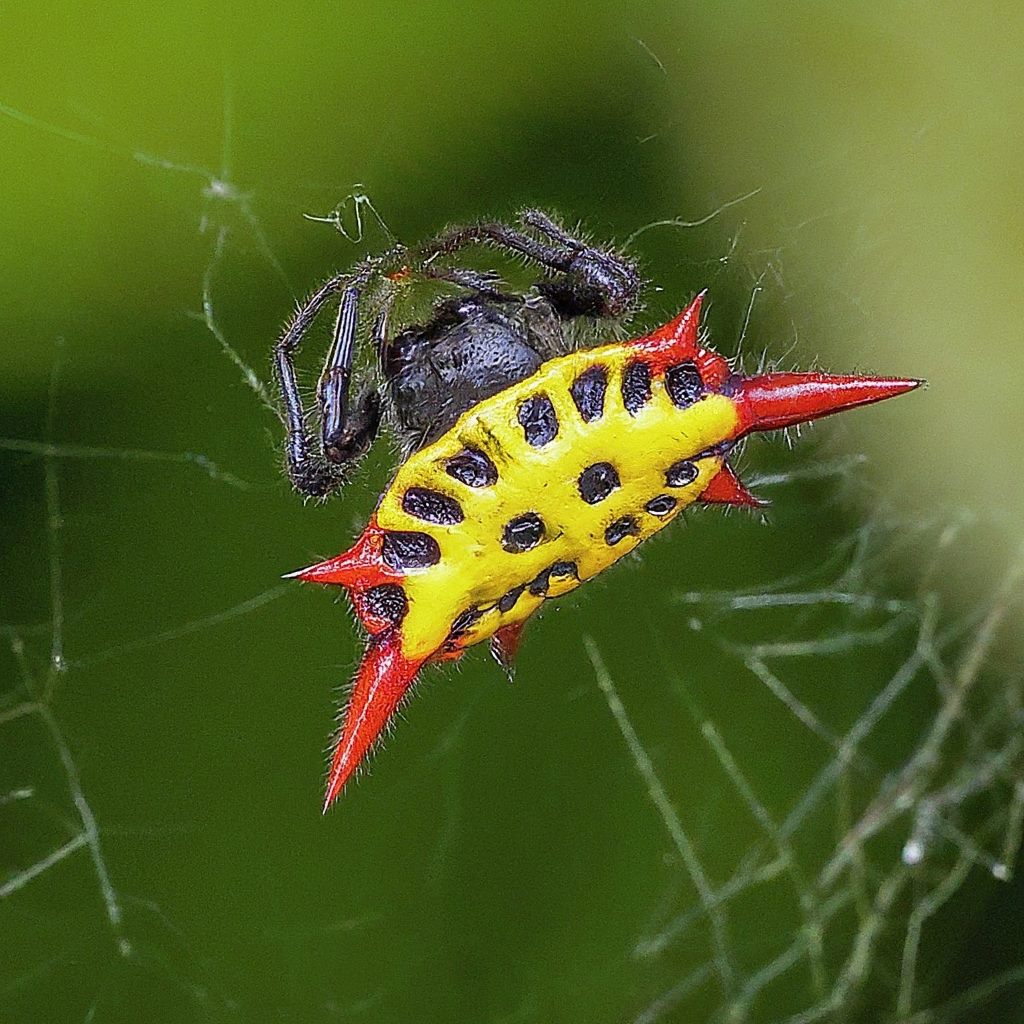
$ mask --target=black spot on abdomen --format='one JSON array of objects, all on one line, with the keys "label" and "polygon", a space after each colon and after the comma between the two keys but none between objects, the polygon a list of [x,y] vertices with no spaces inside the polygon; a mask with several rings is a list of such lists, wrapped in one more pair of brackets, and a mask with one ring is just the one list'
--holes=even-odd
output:
[{"label": "black spot on abdomen", "polygon": [[445,468],[447,474],[465,485],[476,488],[480,488],[494,485],[498,479],[498,472],[490,458],[481,451],[474,449],[465,449],[447,461]]},{"label": "black spot on abdomen", "polygon": [[651,398],[651,372],[649,364],[640,360],[632,362],[627,366],[623,375],[621,388],[624,407],[632,415],[636,416]]},{"label": "black spot on abdomen", "polygon": [[604,407],[604,401],[607,385],[607,372],[602,366],[593,366],[579,375],[571,386],[570,393],[582,419],[587,422],[591,422],[601,417]]},{"label": "black spot on abdomen", "polygon": [[519,407],[518,420],[523,429],[526,441],[533,447],[541,447],[552,441],[557,435],[559,426],[557,416],[551,400],[545,395],[534,395],[524,401]]},{"label": "black spot on abdomen", "polygon": [[529,585],[529,592],[535,596],[545,596],[550,588],[550,582],[553,577],[562,579],[569,578],[578,579],[578,568],[575,562],[569,561],[561,561],[553,564],[541,572]]},{"label": "black spot on abdomen", "polygon": [[459,614],[455,619],[450,629],[449,636],[454,637],[459,636],[465,633],[474,625],[479,621],[483,614],[481,610],[477,608],[469,608]]},{"label": "black spot on abdomen", "polygon": [[396,584],[384,584],[368,589],[363,596],[366,611],[378,618],[397,624],[403,620],[408,610],[408,602],[402,587]]},{"label": "black spot on abdomen", "polygon": [[578,481],[578,489],[581,497],[587,504],[596,504],[608,497],[620,484],[618,473],[610,463],[602,462],[587,467],[581,472]]},{"label": "black spot on abdomen", "polygon": [[436,540],[428,535],[420,532],[390,531],[385,534],[382,546],[382,557],[386,564],[395,569],[424,568],[437,564],[440,560],[440,549]]},{"label": "black spot on abdomen", "polygon": [[693,461],[687,460],[682,460],[672,465],[665,473],[666,485],[673,487],[687,486],[696,480],[699,474],[699,469]]},{"label": "black spot on abdomen", "polygon": [[673,404],[679,408],[685,408],[693,404],[703,396],[704,390],[704,385],[697,367],[693,362],[687,361],[668,368],[665,373],[665,381],[666,389]]},{"label": "black spot on abdomen", "polygon": [[426,488],[410,487],[402,496],[402,507],[405,512],[418,519],[438,525],[454,525],[463,521],[464,515],[462,508],[456,500],[448,496]]},{"label": "black spot on abdomen", "polygon": [[615,546],[627,537],[639,535],[640,529],[636,519],[630,516],[626,516],[616,520],[605,529],[605,541],[610,546]]},{"label": "black spot on abdomen", "polygon": [[499,599],[498,606],[500,612],[505,613],[511,611],[518,601],[520,596],[526,588],[524,584],[510,590]]},{"label": "black spot on abdomen", "polygon": [[677,501],[674,497],[667,495],[660,495],[647,502],[645,506],[646,511],[655,516],[662,517],[671,513],[677,505]]},{"label": "black spot on abdomen", "polygon": [[521,553],[529,550],[536,546],[543,538],[545,530],[543,520],[535,512],[528,512],[509,521],[504,528],[502,540],[502,544],[505,550],[511,553]]}]

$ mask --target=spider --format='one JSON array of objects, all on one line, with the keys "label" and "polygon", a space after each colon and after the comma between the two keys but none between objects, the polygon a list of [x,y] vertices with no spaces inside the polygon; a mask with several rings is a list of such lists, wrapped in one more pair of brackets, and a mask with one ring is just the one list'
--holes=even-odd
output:
[{"label": "spider", "polygon": [[[368,642],[333,754],[324,809],[330,805],[373,745],[425,664],[459,659],[468,647],[487,639],[497,660],[510,672],[525,622],[545,601],[566,594],[614,563],[694,503],[763,506],[739,481],[726,459],[737,442],[752,432],[775,430],[907,392],[922,382],[911,378],[833,376],[821,373],[768,373],[746,378],[705,344],[698,331],[702,292],[671,322],[638,338],[579,349],[573,344],[576,323],[603,327],[610,337],[638,307],[644,282],[633,260],[575,237],[544,212],[527,209],[514,225],[489,221],[450,230],[414,248],[397,246],[327,280],[296,313],[275,347],[275,363],[285,411],[287,474],[300,494],[321,499],[338,491],[379,433],[384,415],[401,445],[402,461],[365,529],[347,552],[289,575],[346,588]],[[333,299],[338,305],[333,337],[317,389],[318,436],[311,436],[292,359],[312,324]],[[459,266],[455,258],[469,247],[484,245],[523,259],[541,272],[527,292],[514,292],[495,274]],[[413,282],[438,282],[455,293],[438,301],[427,321],[388,330],[397,294]],[[368,331],[381,383],[366,380],[351,394],[361,308],[367,304],[374,312]]]},{"label": "spider", "polygon": [[[543,361],[571,351],[564,325],[574,319],[623,321],[636,307],[643,283],[634,263],[609,249],[593,247],[565,232],[550,216],[538,210],[526,210],[515,227],[492,221],[454,229],[412,249],[398,246],[326,281],[297,312],[275,347],[275,363],[287,421],[286,466],[293,485],[303,495],[320,498],[338,491],[379,433],[384,405],[390,410],[390,424],[406,456],[441,436],[472,406],[536,372]],[[332,343],[316,389],[320,428],[315,442],[310,435],[292,361],[302,340],[323,308],[341,295]],[[527,295],[508,292],[496,274],[443,265],[443,259],[483,243],[543,268],[545,275]],[[390,309],[401,290],[416,280],[446,282],[462,293],[438,304],[427,324],[409,326],[388,338]],[[361,296],[376,285],[377,311],[370,334],[384,388],[367,381],[350,399]]]}]

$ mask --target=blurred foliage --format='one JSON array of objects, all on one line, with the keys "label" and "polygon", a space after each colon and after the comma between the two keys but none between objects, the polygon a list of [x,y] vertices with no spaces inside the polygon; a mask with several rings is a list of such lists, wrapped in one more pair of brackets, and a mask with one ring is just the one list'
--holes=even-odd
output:
[{"label": "blurred foliage", "polygon": [[[749,1020],[772,1020],[816,1006],[849,1019],[1013,1020],[1019,990],[1021,885],[991,877],[1013,826],[1019,610],[1010,591],[992,604],[1021,532],[1021,402],[1024,224],[1020,198],[1024,20],[1015,4],[680,4],[268,4],[9,4],[0,9],[0,232],[7,254],[2,282],[0,463],[5,555],[0,604],[0,1019],[15,1021],[688,1021],[708,1019],[802,934],[800,899],[758,886],[727,905],[736,989],[701,968],[715,948],[714,913],[651,952],[644,942],[701,903],[684,855],[621,736],[581,637],[592,636],[630,721],[715,890],[726,883],[763,831],[712,742],[718,736],[775,822],[789,815],[836,752],[799,723],[751,670],[751,645],[866,634],[866,641],[785,664],[784,683],[838,735],[845,734],[921,647],[951,674],[926,664],[857,753],[869,758],[790,839],[802,871],[823,871],[847,828],[913,760],[978,654],[969,707],[926,779],[931,795],[983,779],[951,807],[950,826],[978,845],[921,951],[912,1001],[900,1003],[907,924],[957,866],[965,845],[940,828],[918,873],[903,861],[924,793],[862,845],[866,877],[842,876],[853,906],[826,931],[824,988],[802,956],[749,1004]],[[277,584],[279,574],[346,547],[391,470],[384,445],[339,502],[302,506],[279,477],[279,428],[222,350],[218,335],[267,380],[269,346],[298,295],[388,236],[417,240],[451,222],[511,213],[526,202],[556,209],[600,238],[628,239],[652,281],[645,326],[709,285],[714,344],[745,359],[928,376],[931,391],[818,427],[793,450],[758,441],[745,456],[746,475],[805,474],[777,488],[771,525],[704,512],[532,626],[513,688],[481,654],[427,679],[374,768],[326,820],[319,817],[320,750],[359,646],[348,616],[321,591]],[[869,971],[834,1008],[826,1002],[883,877],[901,878]],[[680,600],[687,591],[796,592],[838,589],[884,602],[740,610]],[[368,194],[380,216],[359,246],[302,214],[329,215],[355,190]],[[44,859],[85,831],[84,802],[100,830],[52,867]],[[965,1010],[956,1001],[994,979],[1005,979]],[[249,486],[208,475],[195,452]],[[946,1015],[908,1015],[946,1002]]]}]

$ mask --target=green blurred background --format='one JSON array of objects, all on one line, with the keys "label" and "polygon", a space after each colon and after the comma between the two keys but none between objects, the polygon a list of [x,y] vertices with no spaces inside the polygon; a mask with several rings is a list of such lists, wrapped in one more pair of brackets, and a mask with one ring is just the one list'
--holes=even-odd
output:
[{"label": "green blurred background", "polygon": [[[1024,19],[1018,5],[757,3],[273,4],[8,3],[0,7],[0,482],[4,523],[0,626],[0,1021],[569,1022],[751,1020],[1020,1020],[1021,887],[1011,879],[1020,798],[1018,609],[1000,581],[1021,540],[1024,277]],[[641,326],[659,323],[702,287],[711,287],[708,321],[717,348],[785,365],[927,376],[930,391],[815,427],[794,448],[758,439],[742,462],[775,504],[769,523],[704,511],[532,625],[511,688],[482,651],[425,680],[384,751],[328,817],[319,816],[323,743],[359,650],[351,618],[321,590],[277,583],[280,574],[345,548],[365,520],[392,467],[384,445],[339,501],[305,508],[280,477],[280,429],[221,347],[224,342],[268,381],[270,345],[298,295],[388,237],[370,217],[361,247],[302,214],[329,215],[353,190],[366,192],[391,233],[411,242],[452,223],[539,205],[631,247],[653,283]],[[847,765],[752,672],[751,643],[824,641],[827,649],[765,662],[828,735],[844,735],[907,665],[907,682]],[[836,879],[825,875],[844,832],[871,817],[909,764],[911,793]],[[960,730],[925,767],[914,759],[964,672],[964,650],[980,664]],[[596,645],[662,791],[644,781],[602,690],[584,636]],[[920,864],[902,854],[926,794],[946,792]],[[684,597],[717,591],[818,593],[801,608]],[[777,829],[826,771],[820,802],[781,841]],[[802,924],[821,918],[824,941],[816,958],[801,950]],[[708,893],[775,863],[759,882],[708,900]],[[192,452],[233,476],[211,476]]]}]

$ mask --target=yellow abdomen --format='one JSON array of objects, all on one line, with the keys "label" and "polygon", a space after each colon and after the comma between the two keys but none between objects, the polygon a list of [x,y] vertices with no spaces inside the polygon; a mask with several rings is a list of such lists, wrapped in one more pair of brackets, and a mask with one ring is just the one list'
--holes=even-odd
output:
[{"label": "yellow abdomen", "polygon": [[[536,374],[472,408],[437,442],[408,458],[381,499],[375,520],[383,530],[415,535],[421,542],[419,554],[401,565],[408,610],[402,625],[402,654],[413,660],[479,643],[500,628],[525,621],[546,599],[563,595],[602,571],[671,521],[683,507],[696,500],[722,466],[723,456],[708,450],[737,433],[738,417],[734,403],[722,394],[702,393],[682,409],[667,393],[665,374],[652,375],[629,344],[580,351],[545,363]],[[424,559],[422,535],[431,539]]]}]

